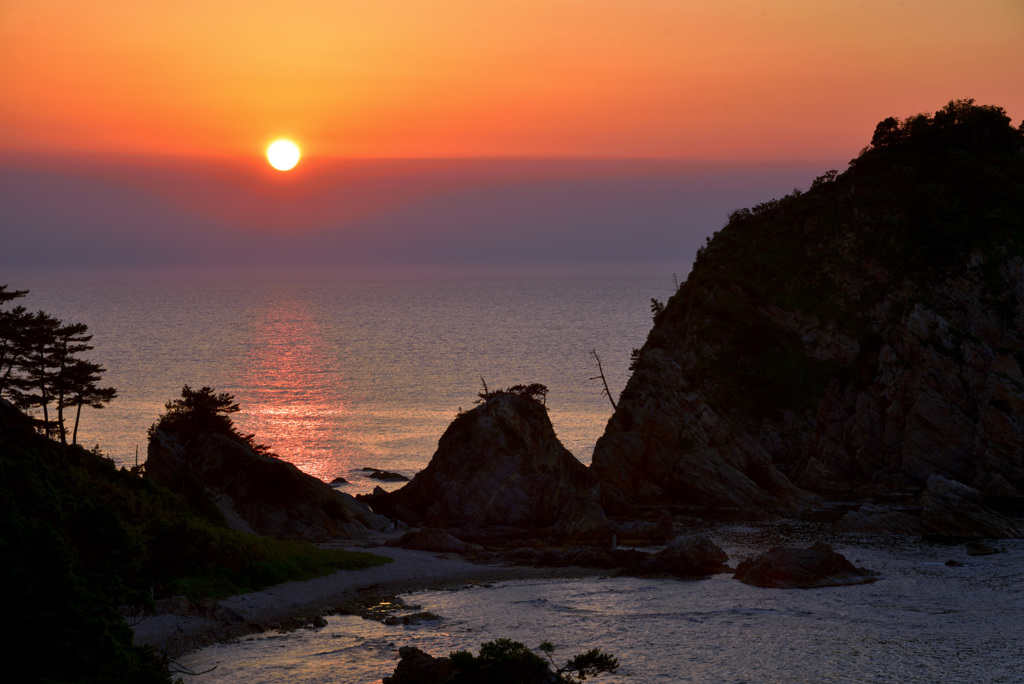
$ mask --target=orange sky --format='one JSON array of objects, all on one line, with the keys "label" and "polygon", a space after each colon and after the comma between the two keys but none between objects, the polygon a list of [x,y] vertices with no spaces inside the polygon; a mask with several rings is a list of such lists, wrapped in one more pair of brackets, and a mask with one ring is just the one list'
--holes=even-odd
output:
[{"label": "orange sky", "polygon": [[311,157],[473,157],[477,156],[658,157],[720,159],[849,159],[863,146],[880,118],[934,110],[955,97],[1004,106],[1017,123],[1024,115],[1024,2],[1017,0],[349,0],[3,0],[0,4],[0,151],[85,151],[237,157],[259,154],[273,137],[292,136]]}]

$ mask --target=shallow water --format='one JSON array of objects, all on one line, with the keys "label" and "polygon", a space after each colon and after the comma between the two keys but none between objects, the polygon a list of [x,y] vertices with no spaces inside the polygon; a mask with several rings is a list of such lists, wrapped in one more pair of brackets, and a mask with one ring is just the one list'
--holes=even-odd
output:
[{"label": "shallow water", "polygon": [[[751,587],[722,574],[700,582],[627,578],[505,582],[492,586],[404,595],[405,602],[443,617],[439,622],[393,627],[351,616],[333,616],[325,628],[251,638],[202,650],[180,661],[192,670],[218,669],[186,682],[378,682],[394,670],[398,646],[413,645],[438,656],[460,649],[476,650],[482,642],[506,636],[534,647],[545,639],[556,643],[556,661],[597,646],[619,657],[620,671],[595,680],[605,682],[1020,682],[1024,650],[1019,634],[1024,609],[1024,542],[1015,539],[1003,543],[1008,553],[971,558],[961,546],[944,546],[913,539],[853,536],[835,539],[834,547],[854,562],[882,574],[873,584],[806,590],[782,590]],[[797,545],[809,541],[800,532],[777,534],[760,526],[711,535],[730,553],[733,563],[782,539]],[[966,562],[962,568],[944,565],[949,558]]]}]

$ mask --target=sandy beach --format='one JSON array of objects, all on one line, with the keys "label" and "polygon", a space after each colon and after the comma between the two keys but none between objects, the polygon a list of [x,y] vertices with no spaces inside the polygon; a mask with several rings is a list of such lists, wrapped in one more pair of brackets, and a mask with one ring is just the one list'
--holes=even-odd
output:
[{"label": "sandy beach", "polygon": [[211,644],[266,630],[295,625],[296,620],[304,621],[335,612],[342,606],[357,600],[388,597],[412,591],[515,579],[555,578],[607,574],[603,571],[579,568],[539,568],[469,563],[455,555],[383,546],[384,538],[371,541],[361,540],[338,542],[337,546],[392,558],[394,562],[362,570],[340,571],[319,578],[276,585],[261,591],[233,596],[219,601],[193,605],[184,600],[161,603],[174,611],[131,619],[135,645],[149,645],[173,659]]}]

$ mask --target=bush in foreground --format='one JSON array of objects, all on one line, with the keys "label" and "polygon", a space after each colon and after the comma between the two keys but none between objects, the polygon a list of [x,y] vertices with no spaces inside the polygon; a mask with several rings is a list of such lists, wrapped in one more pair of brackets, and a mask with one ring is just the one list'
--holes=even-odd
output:
[{"label": "bush in foreground", "polygon": [[537,655],[523,644],[509,639],[500,639],[482,644],[478,656],[468,651],[456,651],[446,658],[435,658],[415,647],[401,647],[400,652],[401,660],[392,676],[383,678],[384,684],[572,684],[603,673],[614,673],[618,668],[618,661],[612,655],[596,649],[577,655],[560,668],[556,666],[552,657],[554,645],[546,641],[537,648],[547,656],[547,660]]}]

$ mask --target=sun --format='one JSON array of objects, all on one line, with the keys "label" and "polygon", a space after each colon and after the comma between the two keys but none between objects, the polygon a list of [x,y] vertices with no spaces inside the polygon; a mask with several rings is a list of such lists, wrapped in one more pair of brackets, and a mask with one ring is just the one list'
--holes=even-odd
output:
[{"label": "sun", "polygon": [[275,141],[269,145],[266,152],[266,156],[271,166],[278,170],[285,171],[292,169],[299,161],[301,154],[297,145],[289,140],[283,139]]}]

